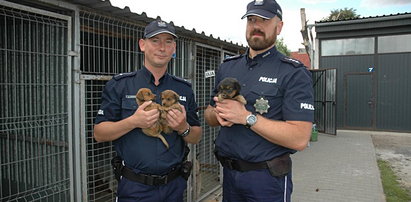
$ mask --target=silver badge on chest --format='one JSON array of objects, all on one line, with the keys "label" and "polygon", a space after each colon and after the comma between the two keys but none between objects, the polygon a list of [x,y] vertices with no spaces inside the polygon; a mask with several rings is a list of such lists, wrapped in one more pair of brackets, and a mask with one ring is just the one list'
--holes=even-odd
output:
[{"label": "silver badge on chest", "polygon": [[256,101],[254,105],[256,112],[261,113],[259,114],[267,113],[269,108],[270,108],[269,103],[268,105],[268,100],[266,100],[262,97],[258,98],[260,99],[256,99]]}]

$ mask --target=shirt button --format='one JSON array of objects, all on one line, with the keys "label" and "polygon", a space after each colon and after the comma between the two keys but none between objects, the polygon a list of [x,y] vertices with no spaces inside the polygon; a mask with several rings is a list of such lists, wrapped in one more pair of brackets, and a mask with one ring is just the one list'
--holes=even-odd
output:
[{"label": "shirt button", "polygon": [[249,70],[252,70],[254,68],[249,68]]},{"label": "shirt button", "polygon": [[247,86],[245,85],[247,84],[242,84],[243,87]]}]

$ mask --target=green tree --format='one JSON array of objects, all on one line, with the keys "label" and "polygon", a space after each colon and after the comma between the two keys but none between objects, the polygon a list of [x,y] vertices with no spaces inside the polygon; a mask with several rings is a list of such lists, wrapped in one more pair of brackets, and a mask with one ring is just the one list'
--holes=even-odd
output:
[{"label": "green tree", "polygon": [[331,12],[329,16],[323,19],[324,20],[329,21],[346,20],[352,19],[356,19],[360,17],[361,16],[356,13],[356,9],[352,8],[346,8],[342,9],[339,9],[331,10]]},{"label": "green tree", "polygon": [[291,51],[289,50],[287,46],[284,42],[284,39],[283,38],[279,38],[278,40],[277,38],[276,45],[277,50],[287,56],[290,56],[291,55]]}]

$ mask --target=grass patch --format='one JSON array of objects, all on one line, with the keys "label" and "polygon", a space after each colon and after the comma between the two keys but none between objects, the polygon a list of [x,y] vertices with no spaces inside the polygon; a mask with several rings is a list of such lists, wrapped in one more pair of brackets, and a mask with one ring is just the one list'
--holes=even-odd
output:
[{"label": "grass patch", "polygon": [[397,177],[391,168],[388,162],[381,160],[377,160],[381,176],[382,182],[383,187],[387,202],[407,202],[411,201],[411,195],[398,183],[397,178]]}]

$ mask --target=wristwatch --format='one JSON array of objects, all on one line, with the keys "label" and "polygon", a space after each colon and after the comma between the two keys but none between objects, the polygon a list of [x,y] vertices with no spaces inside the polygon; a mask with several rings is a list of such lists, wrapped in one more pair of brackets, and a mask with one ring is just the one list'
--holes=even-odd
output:
[{"label": "wristwatch", "polygon": [[246,127],[249,128],[253,126],[257,122],[257,118],[256,114],[252,113],[246,117]]},{"label": "wristwatch", "polygon": [[190,124],[188,127],[183,133],[179,134],[178,135],[182,137],[186,137],[190,132],[191,128]]}]

